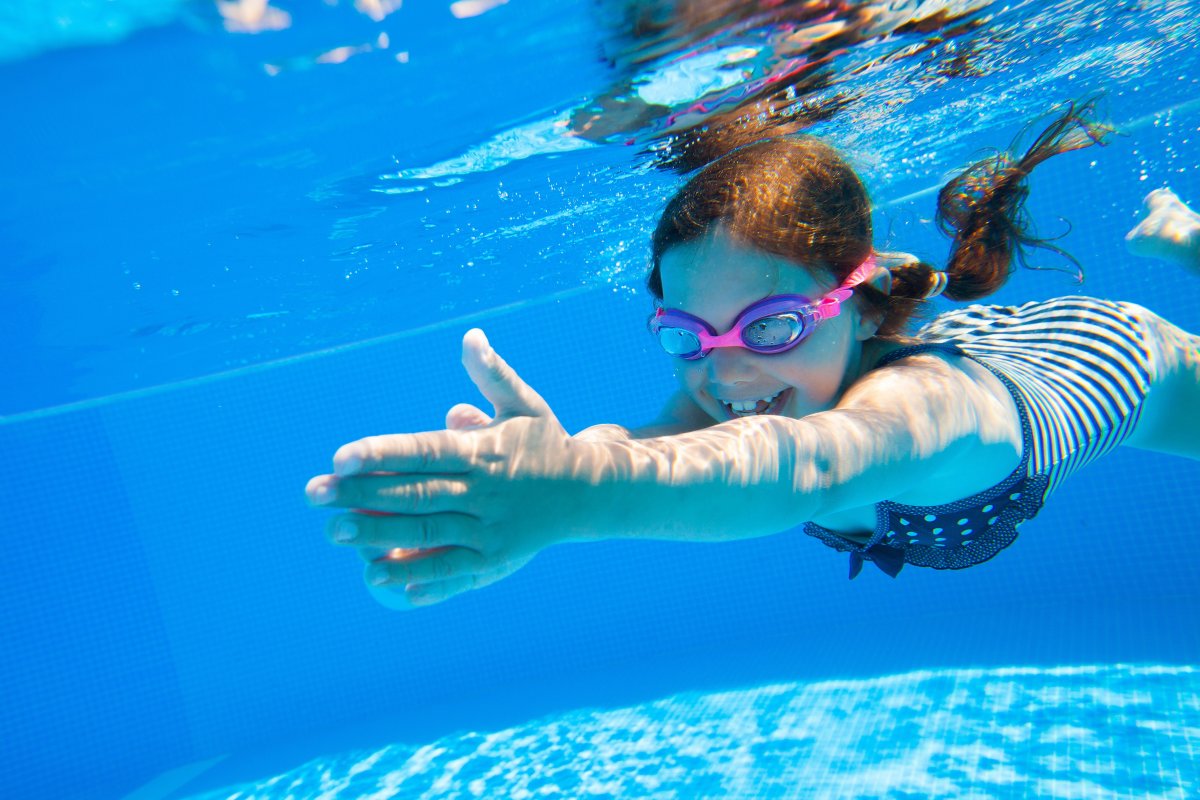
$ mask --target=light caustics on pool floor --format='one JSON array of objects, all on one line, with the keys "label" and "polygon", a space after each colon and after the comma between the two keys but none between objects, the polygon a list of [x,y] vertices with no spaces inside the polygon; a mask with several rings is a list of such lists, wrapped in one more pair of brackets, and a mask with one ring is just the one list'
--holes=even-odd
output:
[{"label": "light caustics on pool floor", "polygon": [[199,796],[191,800],[263,800],[279,798],[394,798],[417,799],[573,797],[654,798],[854,798],[915,797],[966,800],[1016,797],[1162,800],[1193,797],[1200,788],[1200,669],[1186,666],[1108,666],[928,670],[870,679],[775,684],[734,691],[683,694],[651,703],[611,710],[576,710],[493,733],[462,733],[423,746],[395,745],[319,758],[276,777]]}]

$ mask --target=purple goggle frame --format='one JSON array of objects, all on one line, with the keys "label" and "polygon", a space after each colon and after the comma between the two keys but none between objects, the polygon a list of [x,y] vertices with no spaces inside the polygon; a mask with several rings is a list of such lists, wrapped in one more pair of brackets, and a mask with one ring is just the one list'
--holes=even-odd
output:
[{"label": "purple goggle frame", "polygon": [[799,295],[774,295],[755,302],[739,313],[731,329],[720,335],[705,321],[680,310],[659,308],[650,321],[650,330],[669,354],[688,360],[703,358],[715,347],[738,347],[762,354],[777,354],[790,350],[810,335],[818,322],[840,315],[840,305],[852,296],[854,287],[864,281],[876,266],[874,258],[869,256],[841,285],[815,301]]}]

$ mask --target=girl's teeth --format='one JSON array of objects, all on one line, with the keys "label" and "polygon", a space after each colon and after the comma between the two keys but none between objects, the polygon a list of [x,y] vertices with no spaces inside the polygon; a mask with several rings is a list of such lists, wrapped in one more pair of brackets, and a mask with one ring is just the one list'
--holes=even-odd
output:
[{"label": "girl's teeth", "polygon": [[[766,409],[779,395],[783,390],[761,400],[743,401],[735,401],[728,403],[729,407],[735,412],[742,413],[755,412],[760,413]],[[761,409],[758,407],[762,404]]]}]

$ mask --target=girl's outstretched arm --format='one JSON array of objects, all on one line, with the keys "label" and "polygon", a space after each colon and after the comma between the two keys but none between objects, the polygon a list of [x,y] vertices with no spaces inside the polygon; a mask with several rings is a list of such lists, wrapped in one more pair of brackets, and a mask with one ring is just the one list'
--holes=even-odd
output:
[{"label": "girl's outstretched arm", "polygon": [[1003,387],[981,367],[979,375],[932,355],[906,359],[904,366],[879,369],[855,386],[838,409],[802,419],[767,416],[741,418],[693,432],[642,440],[586,441],[569,438],[547,405],[489,346],[479,330],[464,338],[464,367],[497,411],[487,427],[367,438],[342,447],[334,457],[334,475],[319,476],[308,483],[308,495],[314,504],[390,515],[345,514],[330,521],[334,541],[364,548],[399,548],[390,558],[368,566],[368,581],[404,594],[409,603],[435,602],[510,575],[545,547],[558,542],[622,537],[713,541],[754,537],[781,531],[818,516],[896,496],[963,473],[986,476],[1011,470],[1018,460],[1020,436],[1015,410]]}]

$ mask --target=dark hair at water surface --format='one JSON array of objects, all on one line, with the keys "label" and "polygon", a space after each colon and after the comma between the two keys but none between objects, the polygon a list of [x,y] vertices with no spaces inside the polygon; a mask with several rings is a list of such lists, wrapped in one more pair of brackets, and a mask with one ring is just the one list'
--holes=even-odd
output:
[{"label": "dark hair at water surface", "polygon": [[[842,156],[831,146],[811,136],[769,138],[739,148],[702,168],[670,200],[652,237],[652,269],[646,285],[655,298],[662,300],[661,257],[671,247],[701,238],[718,225],[745,243],[795,262],[823,267],[839,283],[873,252],[871,206],[864,184]],[[942,188],[938,196],[936,225],[953,240],[946,272],[945,296],[955,300],[972,300],[992,294],[1005,283],[1015,262],[1025,264],[1027,247],[1046,248],[1075,261],[1045,239],[1034,237],[1024,204],[1028,194],[1027,178],[1034,167],[1052,156],[1103,142],[1113,129],[1092,120],[1096,99],[1069,104],[1040,134],[1022,157],[1002,151],[971,165]],[[893,266],[891,295],[865,286],[856,291],[867,311],[880,315],[879,336],[900,336],[937,279],[935,267],[913,259]]]}]

